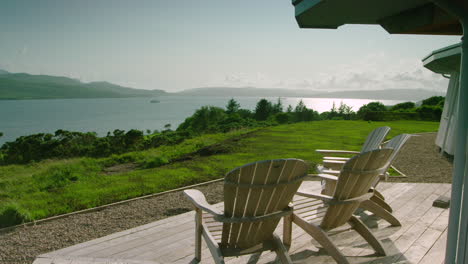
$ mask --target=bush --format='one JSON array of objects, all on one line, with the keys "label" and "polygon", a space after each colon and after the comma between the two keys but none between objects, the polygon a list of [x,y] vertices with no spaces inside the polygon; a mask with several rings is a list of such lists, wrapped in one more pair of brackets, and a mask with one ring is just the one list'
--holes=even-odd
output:
[{"label": "bush", "polygon": [[384,121],[405,120],[422,120],[417,112],[397,112],[383,111],[375,112],[369,111],[364,114],[363,119],[367,121]]},{"label": "bush", "polygon": [[10,203],[0,209],[0,228],[16,225],[31,221],[33,221],[32,220],[29,213],[25,210],[20,207],[16,204]]},{"label": "bush", "polygon": [[143,167],[147,169],[150,168],[154,168],[159,167],[161,166],[169,163],[169,159],[163,156],[159,156],[159,157],[152,158],[154,159],[144,161],[143,166]]},{"label": "bush", "polygon": [[357,115],[365,120],[369,120],[370,119],[365,119],[365,115],[366,116],[368,112],[382,112],[387,111],[386,107],[380,102],[371,102],[365,105],[364,105],[358,110]]},{"label": "bush", "polygon": [[440,121],[440,120],[442,113],[442,108],[438,106],[424,105],[423,105],[415,110],[417,111],[417,112],[422,120],[435,121]]},{"label": "bush", "polygon": [[282,113],[278,113],[274,115],[276,122],[278,122],[280,124],[284,124],[289,123],[292,119],[290,113],[280,112]]},{"label": "bush", "polygon": [[413,102],[405,102],[394,105],[390,109],[390,111],[405,110],[407,110],[415,108],[415,103]]},{"label": "bush", "polygon": [[442,106],[445,99],[445,97],[441,96],[434,96],[429,98],[428,98],[422,101],[422,106],[426,105],[429,106],[436,106],[442,104]]},{"label": "bush", "polygon": [[441,116],[442,108],[441,110],[439,107],[423,106],[412,112],[395,112],[387,111],[371,112],[366,112],[364,116],[363,115],[363,120],[370,121],[384,121],[407,120],[414,120],[435,121],[439,121]]},{"label": "bush", "polygon": [[176,130],[179,131],[187,130],[197,134],[200,134],[210,132],[217,132],[219,123],[227,118],[227,115],[224,110],[218,107],[210,106],[204,106],[199,109],[195,111],[193,115],[185,120]]}]

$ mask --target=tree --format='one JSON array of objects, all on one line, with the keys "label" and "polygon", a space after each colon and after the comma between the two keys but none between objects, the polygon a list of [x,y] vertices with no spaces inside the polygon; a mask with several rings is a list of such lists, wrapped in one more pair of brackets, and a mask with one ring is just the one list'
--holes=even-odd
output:
[{"label": "tree", "polygon": [[395,105],[390,108],[390,111],[402,111],[411,109],[415,108],[415,104],[416,103],[408,101],[410,102],[406,102],[400,103]]},{"label": "tree", "polygon": [[254,116],[256,120],[260,121],[264,121],[268,119],[268,118],[272,112],[272,106],[271,102],[270,102],[265,99],[262,99],[257,103]]},{"label": "tree", "polygon": [[226,113],[228,114],[232,114],[237,112],[240,108],[240,104],[232,98],[228,101],[228,103],[226,107]]},{"label": "tree", "polygon": [[352,107],[347,105],[342,102],[341,102],[339,107],[338,110],[338,115],[339,117],[345,119],[343,120],[348,120],[352,119],[353,115],[355,114],[353,110],[352,112]]},{"label": "tree", "polygon": [[359,117],[364,118],[367,113],[370,112],[378,112],[387,111],[386,107],[380,102],[371,102],[367,104],[362,106],[361,106],[357,113]]},{"label": "tree", "polygon": [[290,105],[288,105],[287,110],[286,109],[287,113],[292,113],[293,111],[293,107]]},{"label": "tree", "polygon": [[195,133],[214,132],[218,130],[220,125],[222,121],[226,119],[226,114],[224,110],[218,107],[210,106],[204,106],[199,109],[195,111],[193,115],[185,120],[177,129],[177,131],[190,131]]},{"label": "tree", "polygon": [[440,102],[445,100],[445,97],[441,96],[433,96],[431,97],[426,99],[422,101],[422,105],[428,105],[435,106],[439,104]]},{"label": "tree", "polygon": [[296,122],[307,121],[317,120],[319,115],[317,115],[319,114],[311,109],[308,109],[305,105],[301,99],[298,104],[295,108],[294,112],[295,120]]},{"label": "tree", "polygon": [[283,108],[281,100],[281,98],[278,98],[277,103],[272,106],[272,113],[274,114],[283,112]]}]

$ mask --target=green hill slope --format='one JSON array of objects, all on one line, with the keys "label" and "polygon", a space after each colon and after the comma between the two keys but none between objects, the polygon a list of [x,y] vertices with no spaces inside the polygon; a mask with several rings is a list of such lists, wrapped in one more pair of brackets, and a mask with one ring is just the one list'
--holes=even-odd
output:
[{"label": "green hill slope", "polygon": [[42,75],[32,75],[24,73],[9,73],[2,70],[0,76],[0,100],[12,99],[53,99],[76,98],[109,98],[136,97],[157,96],[167,94],[162,90],[147,90],[124,87],[106,82],[101,82],[83,83],[75,79],[65,77]]},{"label": "green hill slope", "polygon": [[[315,164],[322,158],[314,149],[340,149],[359,150],[368,133],[377,127],[387,125],[392,127],[390,138],[402,133],[430,132],[436,131],[439,124],[435,122],[409,121],[376,122],[356,121],[324,121],[304,122],[247,131],[237,131],[226,134],[205,135],[185,141],[177,145],[166,146],[104,158],[79,158],[64,160],[49,160],[27,165],[16,165],[0,166],[0,214],[0,227],[19,223],[106,204],[148,194],[160,192],[223,177],[225,173],[237,166],[259,160],[283,158],[300,158],[310,163],[310,172],[314,171]],[[153,166],[145,166],[145,164],[156,164]],[[115,168],[133,168],[128,170]]]}]

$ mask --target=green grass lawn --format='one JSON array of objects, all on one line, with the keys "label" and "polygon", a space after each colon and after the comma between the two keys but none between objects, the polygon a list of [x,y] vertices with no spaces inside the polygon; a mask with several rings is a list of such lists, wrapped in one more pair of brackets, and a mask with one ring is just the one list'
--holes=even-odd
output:
[{"label": "green grass lawn", "polygon": [[[390,137],[403,133],[430,132],[437,130],[439,122],[408,121],[378,122],[352,121],[317,121],[284,125],[254,130],[238,131],[226,134],[207,135],[189,140],[175,146],[166,146],[145,151],[124,154],[102,159],[81,158],[75,159],[45,161],[28,165],[20,165],[0,166],[0,226],[5,226],[24,221],[31,220],[93,207],[147,194],[159,192],[223,177],[225,173],[237,166],[260,160],[282,158],[297,158],[305,160],[310,163],[312,172],[315,164],[320,161],[321,156],[316,153],[314,149],[336,149],[359,150],[368,133],[376,127],[387,125],[391,127]],[[104,168],[119,164],[131,164],[134,169],[110,174],[104,172]],[[209,150],[195,155],[201,149]]]}]

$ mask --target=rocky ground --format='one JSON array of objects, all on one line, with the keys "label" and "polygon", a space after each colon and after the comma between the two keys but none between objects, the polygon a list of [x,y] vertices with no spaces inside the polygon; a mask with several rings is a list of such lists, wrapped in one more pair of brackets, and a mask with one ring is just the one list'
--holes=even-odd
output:
[{"label": "rocky ground", "polygon": [[[32,226],[27,226],[0,232],[0,263],[16,263],[21,264],[33,262],[36,256],[48,252],[145,224],[173,215],[182,213],[191,210],[191,206],[180,191],[155,197],[137,200],[128,203],[113,206],[97,211],[79,214],[75,214],[65,218],[56,219]],[[434,143],[435,139],[435,133],[425,133],[411,138],[404,147],[394,163],[395,167],[404,173],[408,177],[393,177],[388,180],[392,181],[423,182],[451,182],[452,165],[449,159],[440,156]],[[215,203],[222,200],[222,181],[198,187],[206,196],[209,203]]]}]

